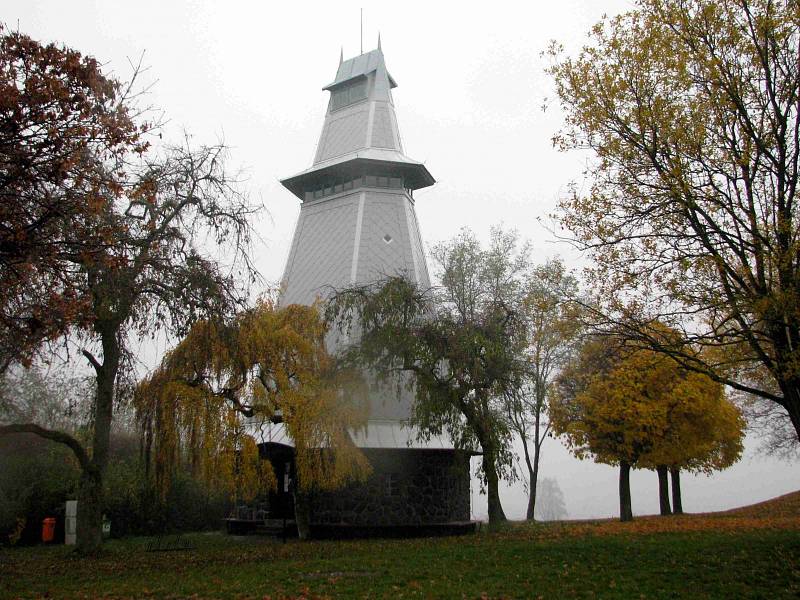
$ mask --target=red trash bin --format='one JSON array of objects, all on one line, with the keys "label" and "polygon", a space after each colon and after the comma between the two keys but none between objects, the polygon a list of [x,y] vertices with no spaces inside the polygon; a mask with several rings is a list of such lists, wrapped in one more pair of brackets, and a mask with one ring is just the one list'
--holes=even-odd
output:
[{"label": "red trash bin", "polygon": [[43,520],[42,531],[42,541],[46,543],[48,542],[52,542],[54,538],[56,519],[54,518],[50,517]]}]

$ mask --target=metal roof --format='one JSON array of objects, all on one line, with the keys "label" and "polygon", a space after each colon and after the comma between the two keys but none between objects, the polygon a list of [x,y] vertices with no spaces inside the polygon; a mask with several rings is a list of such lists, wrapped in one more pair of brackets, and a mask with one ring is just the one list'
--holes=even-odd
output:
[{"label": "metal roof", "polygon": [[[340,63],[335,80],[321,89],[327,91],[348,81],[357,77],[366,75],[376,70],[385,63],[381,48],[379,48],[352,58]],[[395,80],[387,73],[391,88],[397,87]]]},{"label": "metal roof", "polygon": [[[341,65],[335,84],[366,77],[352,88],[332,91],[313,166],[281,182],[303,202],[282,278],[281,306],[294,303],[310,305],[330,290],[355,284],[376,281],[390,275],[402,275],[414,279],[423,290],[431,286],[412,197],[404,188],[416,189],[432,185],[434,180],[424,164],[407,157],[403,151],[390,91],[391,83],[380,51],[375,51]],[[385,386],[370,385],[370,426],[363,432],[353,432],[353,440],[361,447],[390,448],[431,448],[452,449],[453,445],[447,439],[434,438],[428,443],[416,442],[416,430],[403,426],[413,414],[414,393],[411,386],[390,384]],[[335,354],[338,344],[353,341],[330,334],[325,340],[328,351]],[[267,442],[292,444],[276,429],[267,432]],[[403,179],[402,185],[382,186],[377,179],[386,177]],[[333,102],[340,92],[349,103]]]},{"label": "metal roof", "polygon": [[378,448],[391,449],[395,448],[455,450],[455,447],[447,435],[431,436],[430,440],[424,441],[417,440],[419,430],[414,427],[393,421],[374,421],[370,420],[366,429],[351,433],[351,437],[358,448]]},{"label": "metal roof", "polygon": [[392,174],[397,173],[403,177],[405,187],[415,190],[433,185],[436,181],[423,163],[414,160],[395,150],[376,148],[366,148],[317,164],[297,174],[282,180],[281,184],[299,198],[304,199],[304,188],[316,179],[323,182],[331,176],[347,177],[351,175],[359,176],[367,171],[379,170],[386,174]]},{"label": "metal roof", "polygon": [[367,79],[366,95],[342,106],[329,101],[322,130],[318,144],[313,166],[280,182],[295,195],[303,201],[305,191],[331,177],[367,174],[384,174],[367,171],[378,169],[392,176],[403,176],[405,188],[418,189],[432,185],[436,182],[424,164],[405,155],[394,108],[391,90],[397,85],[387,71],[381,47],[343,62],[339,66],[335,80],[324,88],[335,94],[338,86],[358,78]]}]

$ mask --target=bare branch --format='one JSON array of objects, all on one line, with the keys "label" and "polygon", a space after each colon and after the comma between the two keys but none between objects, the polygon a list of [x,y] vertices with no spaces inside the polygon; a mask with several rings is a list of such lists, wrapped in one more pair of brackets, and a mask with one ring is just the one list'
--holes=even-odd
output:
[{"label": "bare branch", "polygon": [[8,435],[18,433],[29,433],[65,445],[71,449],[79,462],[84,472],[89,472],[93,470],[93,466],[89,457],[86,451],[80,443],[72,436],[64,432],[46,429],[38,425],[31,423],[19,424],[0,425],[0,435]]},{"label": "bare branch", "polygon": [[91,352],[87,349],[82,349],[81,352],[87,359],[94,368],[97,373],[103,368],[101,364]]}]

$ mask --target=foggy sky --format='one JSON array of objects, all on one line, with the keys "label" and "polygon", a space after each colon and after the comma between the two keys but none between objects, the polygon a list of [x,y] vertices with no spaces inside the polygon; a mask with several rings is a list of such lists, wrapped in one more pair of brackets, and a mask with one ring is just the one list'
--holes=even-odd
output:
[{"label": "foggy sky", "polygon": [[[341,47],[346,59],[360,53],[359,7],[364,7],[363,50],[373,50],[380,30],[387,67],[399,86],[393,93],[406,155],[425,162],[438,184],[415,193],[416,209],[423,239],[430,244],[453,237],[463,227],[470,227],[484,240],[492,223],[516,228],[534,244],[536,261],[559,253],[571,266],[580,267],[580,257],[551,234],[549,217],[570,183],[585,186],[586,155],[558,153],[550,143],[562,120],[547,73],[548,59],[542,55],[550,40],[558,40],[569,54],[579,49],[589,28],[605,13],[613,15],[632,6],[623,0],[562,0],[558,2],[490,3],[350,3],[169,1],[117,2],[3,0],[1,17],[9,28],[17,28],[41,41],[57,41],[98,58],[108,71],[125,80],[144,52],[142,85],[152,85],[145,102],[163,110],[168,120],[163,137],[176,139],[187,130],[196,144],[223,141],[232,147],[229,167],[243,170],[251,194],[268,208],[256,226],[262,239],[256,246],[256,263],[266,281],[275,282],[281,277],[300,203],[278,181],[310,166],[323,122],[328,94],[320,89],[335,77]],[[765,458],[756,452],[758,441],[748,438],[746,455],[737,466],[711,477],[683,477],[684,509],[689,512],[724,509],[759,501],[800,488],[798,465]],[[541,476],[555,478],[563,491],[570,518],[613,516],[618,510],[616,469],[572,458],[557,440],[549,440],[544,447]],[[632,473],[633,513],[657,513],[657,478],[653,472]],[[526,500],[520,482],[503,491],[504,508],[512,519],[524,516]],[[477,496],[477,481],[473,481],[475,516],[486,515],[485,496]],[[164,344],[149,353],[154,365]]]}]

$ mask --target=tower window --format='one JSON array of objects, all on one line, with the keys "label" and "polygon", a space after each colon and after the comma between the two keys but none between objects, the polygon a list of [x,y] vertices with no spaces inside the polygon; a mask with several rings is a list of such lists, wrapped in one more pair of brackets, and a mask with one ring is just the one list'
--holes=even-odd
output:
[{"label": "tower window", "polygon": [[392,242],[393,240],[393,238],[388,234],[387,234],[383,236],[383,238],[384,242],[388,244]]},{"label": "tower window", "polygon": [[324,198],[334,194],[337,194],[362,187],[392,188],[403,189],[403,179],[384,176],[368,175],[364,175],[354,179],[343,180],[341,177],[324,182],[318,182],[315,189],[309,189],[305,191],[305,200],[314,200]]},{"label": "tower window", "polygon": [[354,82],[344,85],[332,91],[331,98],[331,110],[334,111],[359,101],[366,99],[367,95],[367,82],[366,78],[360,78]]}]

